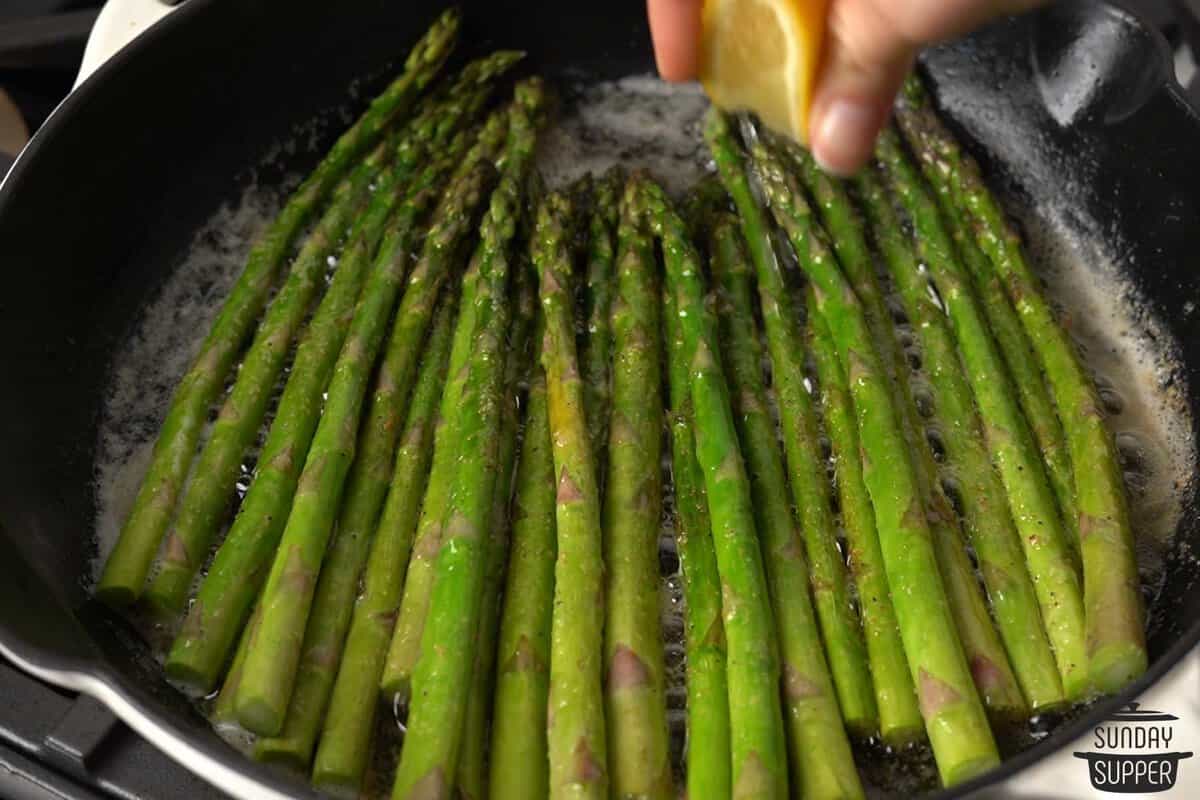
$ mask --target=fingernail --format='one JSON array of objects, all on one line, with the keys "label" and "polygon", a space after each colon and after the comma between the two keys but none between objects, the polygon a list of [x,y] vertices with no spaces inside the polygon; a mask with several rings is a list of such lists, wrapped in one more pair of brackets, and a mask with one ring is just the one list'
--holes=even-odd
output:
[{"label": "fingernail", "polygon": [[828,103],[819,117],[812,140],[812,153],[818,164],[828,172],[844,176],[852,175],[866,162],[872,151],[875,138],[882,124],[882,115],[876,105],[847,98],[836,98]]}]

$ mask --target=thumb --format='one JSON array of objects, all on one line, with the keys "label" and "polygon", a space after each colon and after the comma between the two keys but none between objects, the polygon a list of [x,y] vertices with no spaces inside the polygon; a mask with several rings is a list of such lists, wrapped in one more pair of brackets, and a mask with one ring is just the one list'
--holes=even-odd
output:
[{"label": "thumb", "polygon": [[874,0],[833,0],[829,13],[824,58],[809,117],[809,141],[814,158],[827,171],[841,175],[851,175],[865,164],[871,155],[876,137],[889,118],[893,99],[913,63],[918,44],[907,39],[890,22],[890,13],[878,13]]},{"label": "thumb", "polygon": [[840,174],[852,174],[870,158],[875,138],[890,116],[892,102],[912,64],[919,47],[967,32],[997,15],[1024,11],[1041,4],[1045,0],[831,0],[823,65],[810,113],[809,139],[814,156],[827,170]]}]

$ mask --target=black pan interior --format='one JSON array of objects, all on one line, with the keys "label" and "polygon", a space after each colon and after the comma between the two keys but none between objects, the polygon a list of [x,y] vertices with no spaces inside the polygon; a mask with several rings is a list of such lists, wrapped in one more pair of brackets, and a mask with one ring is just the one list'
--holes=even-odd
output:
[{"label": "black pan interior", "polygon": [[[238,3],[195,0],[111,62],[68,101],[36,138],[0,193],[0,252],[5,256],[0,303],[0,540],[0,642],[30,662],[99,674],[162,724],[293,793],[299,786],[241,760],[164,684],[142,645],[121,622],[87,603],[95,508],[93,469],[99,412],[112,359],[143,308],[182,260],[193,235],[222,203],[235,201],[252,178],[267,186],[311,166],[352,113],[386,80],[443,3],[352,0],[336,4],[272,0]],[[1200,301],[1196,230],[1200,230],[1200,123],[1169,83],[1169,57],[1158,38],[1129,15],[1097,2],[1073,2],[1029,18],[1001,23],[965,42],[939,48],[925,60],[942,102],[990,175],[1020,205],[1047,202],[1072,209],[1079,226],[1128,266],[1128,275],[1181,350],[1177,384],[1184,389],[1193,419],[1200,418],[1200,315],[1186,310]],[[493,0],[463,3],[468,22],[463,55],[478,54],[493,45],[529,50],[531,70],[601,79],[652,69],[643,2],[573,3]],[[1150,644],[1156,665],[1143,684],[1160,676],[1200,635],[1200,569],[1182,554],[1200,544],[1197,513],[1185,513],[1155,612]],[[314,149],[285,154],[265,167],[261,159],[290,132],[315,119],[321,122]],[[1006,764],[993,778],[1009,773],[1054,747],[1049,742]],[[1193,485],[1188,509],[1197,510]],[[1099,716],[1121,701],[1096,708]]]}]

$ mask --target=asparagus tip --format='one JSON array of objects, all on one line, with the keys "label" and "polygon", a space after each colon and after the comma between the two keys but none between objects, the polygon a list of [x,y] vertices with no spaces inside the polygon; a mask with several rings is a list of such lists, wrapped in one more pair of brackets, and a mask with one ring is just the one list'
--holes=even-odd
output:
[{"label": "asparagus tip", "polygon": [[420,70],[424,65],[441,61],[458,35],[462,21],[462,13],[459,8],[453,7],[444,11],[428,30],[421,42],[412,50],[405,63],[405,70],[410,71]]}]

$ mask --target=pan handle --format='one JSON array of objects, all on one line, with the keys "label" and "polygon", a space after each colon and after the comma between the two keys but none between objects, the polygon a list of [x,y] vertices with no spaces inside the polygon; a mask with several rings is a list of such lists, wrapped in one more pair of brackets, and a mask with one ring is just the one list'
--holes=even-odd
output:
[{"label": "pan handle", "polygon": [[182,4],[182,0],[108,0],[100,12],[89,36],[74,87],[78,87],[98,68],[114,54],[152,25],[167,15]]}]

